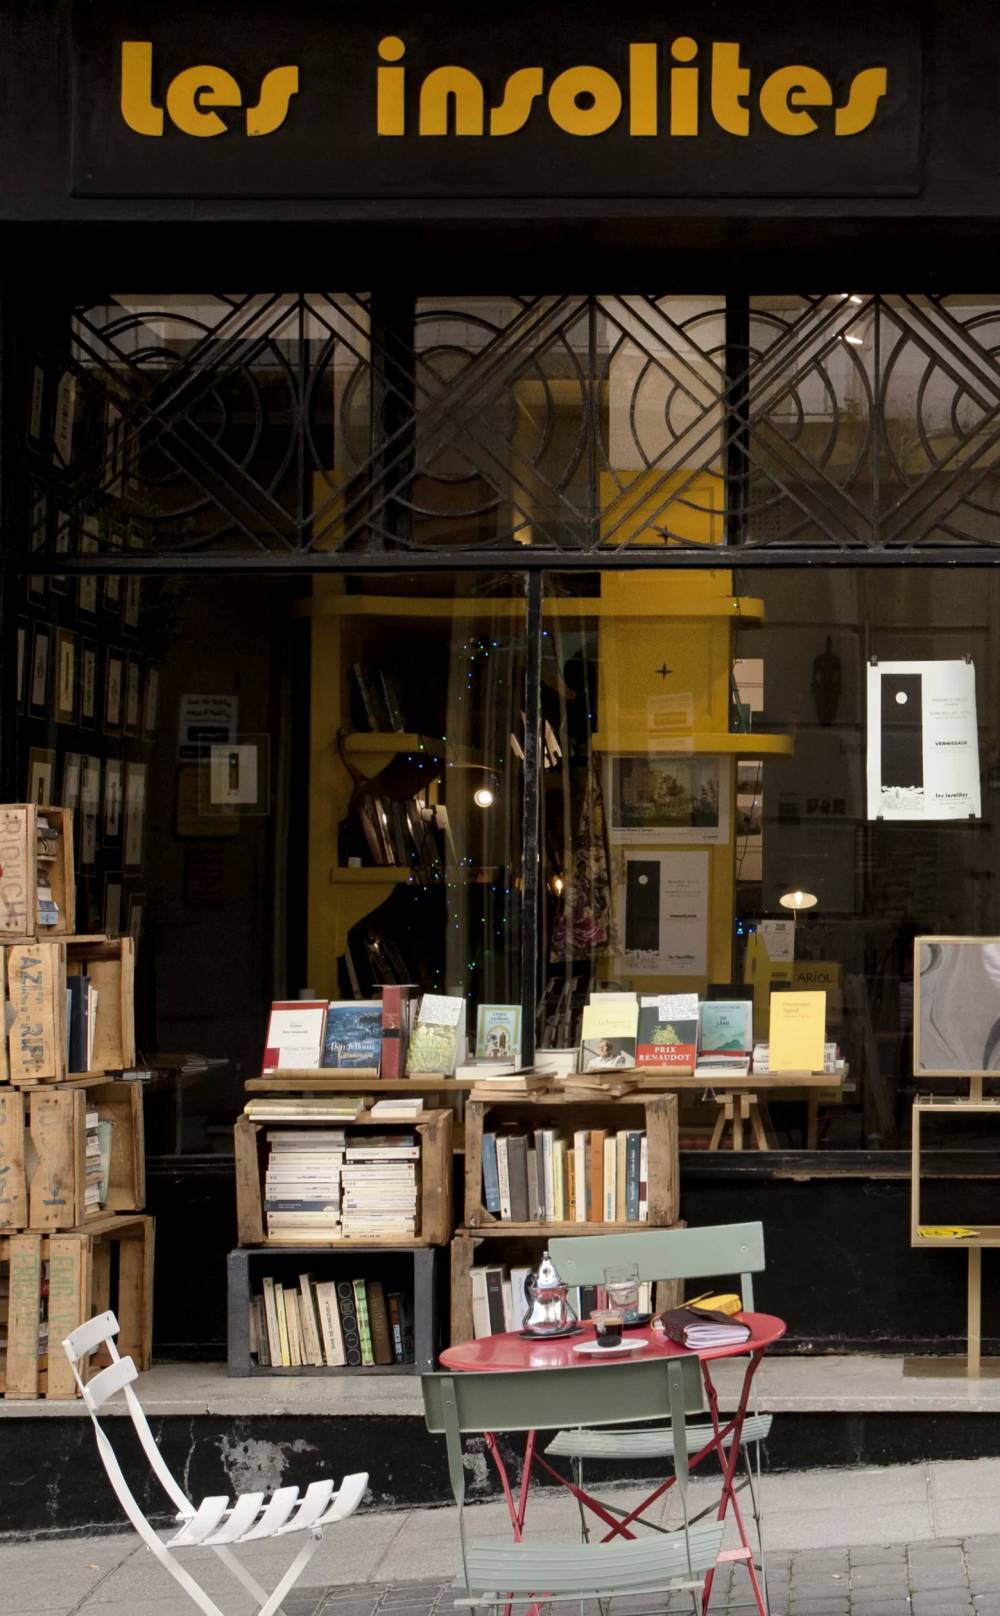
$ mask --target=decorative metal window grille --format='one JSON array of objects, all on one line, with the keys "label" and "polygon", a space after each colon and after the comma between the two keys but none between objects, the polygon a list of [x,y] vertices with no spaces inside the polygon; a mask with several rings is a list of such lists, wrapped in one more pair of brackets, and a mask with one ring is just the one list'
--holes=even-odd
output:
[{"label": "decorative metal window grille", "polygon": [[24,476],[6,499],[6,554],[17,566],[103,563],[131,548],[162,558],[223,557],[352,567],[435,554],[463,563],[531,565],[576,556],[598,565],[641,555],[673,562],[713,555],[721,544],[752,555],[908,553],[995,547],[1000,531],[1000,296],[905,294],[583,296],[428,298],[330,293],[112,295],[76,309],[56,344],[22,363]]}]

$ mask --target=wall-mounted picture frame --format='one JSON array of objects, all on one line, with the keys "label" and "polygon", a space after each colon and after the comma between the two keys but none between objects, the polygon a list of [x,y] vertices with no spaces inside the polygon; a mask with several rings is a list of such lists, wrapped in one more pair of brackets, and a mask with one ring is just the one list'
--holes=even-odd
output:
[{"label": "wall-mounted picture frame", "polygon": [[156,732],[158,709],[159,681],[159,664],[147,663],[142,722],[143,735],[148,738],[152,738]]},{"label": "wall-mounted picture frame", "polygon": [[83,760],[81,779],[80,806],[80,862],[83,867],[93,867],[96,861],[98,820],[101,804],[102,760],[94,755],[86,755]]},{"label": "wall-mounted picture frame", "polygon": [[141,712],[141,661],[135,654],[129,653],[126,658],[123,715],[123,728],[126,735],[138,736],[140,730]]},{"label": "wall-mounted picture frame", "polygon": [[17,711],[23,715],[26,708],[29,662],[29,647],[31,639],[31,628],[28,618],[20,617],[17,625],[16,660],[16,699]]},{"label": "wall-mounted picture frame", "polygon": [[93,730],[96,726],[97,696],[97,668],[98,648],[96,640],[82,638],[80,648],[80,727]]},{"label": "wall-mounted picture frame", "polygon": [[61,791],[61,805],[77,815],[79,809],[80,801],[82,769],[82,755],[76,752],[69,752],[64,755]]},{"label": "wall-mounted picture frame", "polygon": [[980,1077],[1000,1075],[1000,937],[924,936],[914,939],[914,1077]]},{"label": "wall-mounted picture frame", "polygon": [[106,935],[113,937],[120,935],[121,929],[123,884],[121,872],[108,872],[105,876],[103,912],[103,930]]},{"label": "wall-mounted picture frame", "polygon": [[55,715],[58,723],[75,724],[77,716],[78,658],[78,637],[74,631],[58,627],[56,635],[55,684]]},{"label": "wall-mounted picture frame", "polygon": [[103,838],[106,843],[117,843],[121,840],[124,814],[124,766],[122,758],[108,758],[105,762],[104,772],[103,817]]},{"label": "wall-mounted picture frame", "polygon": [[[81,575],[78,581],[78,611],[85,616],[93,617],[97,615],[98,603],[98,577],[93,574]],[[99,554],[100,549],[100,528],[96,516],[89,515],[83,517],[79,539],[79,552],[82,556]]]},{"label": "wall-mounted picture frame", "polygon": [[[73,547],[73,517],[67,512],[57,507],[55,513],[54,550],[56,554],[69,555]],[[52,574],[49,579],[49,586],[54,593],[67,594],[69,587],[69,577],[65,574]]]},{"label": "wall-mounted picture frame", "polygon": [[730,840],[731,760],[717,756],[651,752],[643,754],[611,754],[607,766],[609,839],[614,843],[672,845],[721,844]]},{"label": "wall-mounted picture frame", "polygon": [[144,893],[134,893],[129,896],[127,915],[127,933],[138,943],[142,933],[143,918],[146,900]]},{"label": "wall-mounted picture frame", "polygon": [[49,687],[49,671],[51,652],[51,631],[46,627],[35,625],[32,644],[29,696],[29,711],[36,716],[45,716],[48,711]]},{"label": "wall-mounted picture frame", "polygon": [[125,664],[124,651],[109,646],[106,654],[104,692],[104,729],[106,734],[113,735],[121,733],[124,693],[124,676]]},{"label": "wall-mounted picture frame", "polygon": [[135,867],[142,864],[145,814],[147,767],[145,763],[127,762],[125,770],[125,821],[124,866]]},{"label": "wall-mounted picture frame", "polygon": [[31,748],[28,757],[27,801],[39,805],[51,805],[53,801],[55,785],[56,754],[54,749]]}]

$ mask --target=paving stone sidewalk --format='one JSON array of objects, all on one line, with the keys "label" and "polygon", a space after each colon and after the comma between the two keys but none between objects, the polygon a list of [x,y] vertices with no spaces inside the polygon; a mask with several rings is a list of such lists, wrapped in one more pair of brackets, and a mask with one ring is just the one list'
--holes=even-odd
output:
[{"label": "paving stone sidewalk", "polygon": [[[771,1616],[1000,1616],[1000,1537],[999,1533],[887,1546],[776,1552],[768,1557],[768,1587]],[[300,1590],[285,1601],[286,1616],[443,1616],[453,1610],[451,1586],[438,1579]],[[674,1595],[665,1603],[661,1595],[612,1601],[611,1616],[649,1616],[656,1611],[691,1611],[691,1595]],[[749,1611],[749,1584],[741,1568],[729,1573],[729,1583],[717,1578],[712,1601],[712,1612]],[[597,1616],[596,1602],[590,1601],[585,1616]]]}]

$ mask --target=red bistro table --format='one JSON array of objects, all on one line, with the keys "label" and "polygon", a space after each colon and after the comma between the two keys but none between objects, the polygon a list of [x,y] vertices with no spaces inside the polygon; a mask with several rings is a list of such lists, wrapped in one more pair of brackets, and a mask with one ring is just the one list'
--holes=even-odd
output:
[{"label": "red bistro table", "polygon": [[[594,1364],[617,1364],[624,1374],[632,1364],[680,1356],[699,1357],[713,1431],[712,1439],[688,1461],[692,1469],[711,1453],[718,1455],[723,1476],[717,1519],[722,1521],[731,1505],[742,1545],[731,1557],[742,1561],[746,1566],[759,1616],[768,1616],[734,1485],[740,1453],[741,1437],[754,1377],[766,1349],[785,1334],[786,1324],[775,1316],[748,1312],[736,1316],[750,1328],[750,1338],[736,1345],[695,1352],[671,1340],[656,1326],[636,1333],[648,1335],[649,1346],[631,1355],[577,1354],[572,1348],[594,1332],[592,1324],[583,1324],[585,1334],[556,1340],[526,1339],[515,1333],[498,1334],[451,1347],[440,1355],[441,1367],[456,1371],[497,1373],[553,1368],[585,1370]],[[596,1499],[566,1479],[536,1452],[536,1431],[527,1435],[518,1499],[516,1503],[495,1436],[487,1435],[487,1445],[497,1468],[516,1541],[521,1542],[533,1465],[539,1465],[609,1527],[604,1542],[616,1534],[632,1538],[631,1524],[676,1482],[673,1476],[664,1481],[641,1504],[619,1519],[614,1516]],[[709,1367],[714,1360],[744,1356],[748,1359],[736,1414],[724,1425],[720,1419],[717,1394]],[[715,1572],[710,1569],[705,1578],[702,1608],[707,1613]]]}]

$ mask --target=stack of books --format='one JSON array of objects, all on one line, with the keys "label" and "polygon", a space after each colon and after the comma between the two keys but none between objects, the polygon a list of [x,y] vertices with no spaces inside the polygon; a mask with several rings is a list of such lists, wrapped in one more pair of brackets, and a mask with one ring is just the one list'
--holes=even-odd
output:
[{"label": "stack of books", "polygon": [[342,1172],[342,1234],[344,1239],[414,1239],[418,1232],[417,1196],[417,1166],[420,1154],[419,1142],[413,1133],[373,1134],[353,1136],[346,1149],[346,1162]]},{"label": "stack of books", "polygon": [[724,1084],[726,1077],[743,1076],[749,1074],[753,1039],[753,1005],[751,999],[708,999],[700,1005],[699,1052],[696,1067],[697,1075]]},{"label": "stack of books", "polygon": [[60,912],[52,892],[50,871],[57,858],[56,848],[60,839],[60,831],[52,826],[46,816],[39,812],[36,817],[37,908],[37,921],[39,928],[53,928],[59,923]]},{"label": "stack of books", "polygon": [[84,1073],[91,1071],[96,1032],[99,994],[89,975],[80,973],[67,975],[66,1000],[67,1070],[72,1073]]},{"label": "stack of books", "polygon": [[261,1367],[361,1367],[413,1363],[414,1357],[412,1297],[405,1291],[385,1292],[381,1281],[361,1278],[352,1280],[315,1280],[310,1273],[299,1274],[297,1284],[284,1283],[271,1276],[263,1278],[261,1292],[252,1297],[250,1307],[250,1353]]},{"label": "stack of books", "polygon": [[274,1121],[303,1120],[318,1122],[349,1122],[355,1120],[364,1108],[363,1096],[339,1096],[265,1097],[249,1101],[244,1108],[244,1114],[255,1122]]},{"label": "stack of books", "polygon": [[343,1129],[297,1129],[267,1133],[270,1152],[266,1170],[264,1207],[268,1240],[273,1243],[294,1244],[328,1243],[337,1237],[340,1214],[341,1171],[344,1161],[346,1138]]},{"label": "stack of books", "polygon": [[97,1111],[88,1109],[85,1118],[85,1162],[86,1166],[85,1195],[85,1208],[87,1213],[94,1213],[107,1203],[113,1124],[110,1120],[102,1121]]},{"label": "stack of books", "polygon": [[565,1138],[552,1128],[540,1128],[529,1134],[513,1132],[488,1132],[483,1135],[483,1188],[485,1209],[505,1221],[516,1222],[640,1223],[648,1219],[648,1151],[646,1134],[639,1130],[582,1129]]}]

